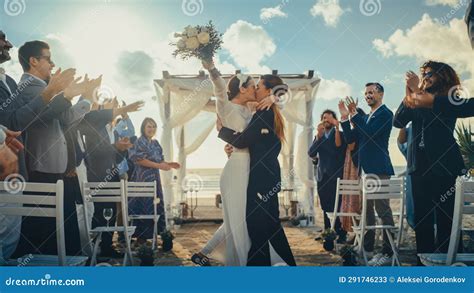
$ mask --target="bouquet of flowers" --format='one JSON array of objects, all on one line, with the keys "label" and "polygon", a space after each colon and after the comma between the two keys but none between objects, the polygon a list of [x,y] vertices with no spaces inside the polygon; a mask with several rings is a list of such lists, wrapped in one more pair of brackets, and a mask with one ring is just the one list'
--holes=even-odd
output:
[{"label": "bouquet of flowers", "polygon": [[176,57],[179,56],[182,60],[186,60],[192,57],[196,57],[201,60],[206,61],[211,61],[217,50],[221,48],[222,42],[222,34],[218,33],[211,20],[207,25],[201,26],[200,25],[193,27],[188,25],[182,33],[175,33],[175,38],[180,38],[175,42],[171,42],[170,46],[177,46],[172,56]]}]

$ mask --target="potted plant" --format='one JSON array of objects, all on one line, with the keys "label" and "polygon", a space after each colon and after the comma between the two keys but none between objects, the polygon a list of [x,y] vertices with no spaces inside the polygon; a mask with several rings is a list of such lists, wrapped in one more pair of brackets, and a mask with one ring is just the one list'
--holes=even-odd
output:
[{"label": "potted plant", "polygon": [[334,241],[336,240],[337,236],[336,232],[333,230],[329,228],[325,230],[324,230],[322,234],[321,235],[323,239],[323,248],[327,251],[332,251],[334,248]]},{"label": "potted plant", "polygon": [[457,140],[464,162],[466,167],[469,172],[469,175],[474,176],[474,144],[472,138],[473,133],[470,125],[466,126],[463,122],[461,125],[456,128]]},{"label": "potted plant", "polygon": [[357,266],[357,254],[354,250],[354,247],[350,245],[344,245],[340,250],[339,254],[343,260],[343,266]]},{"label": "potted plant", "polygon": [[299,218],[297,217],[292,217],[290,221],[293,226],[295,227],[299,226],[300,222]]},{"label": "potted plant", "polygon": [[174,236],[171,232],[172,231],[166,230],[168,231],[165,231],[160,234],[162,241],[162,248],[164,252],[166,252],[172,250],[173,246],[173,242]]},{"label": "potted plant", "polygon": [[150,245],[144,244],[140,246],[137,251],[137,256],[141,261],[140,267],[141,266],[153,266],[154,264],[154,254],[153,250]]},{"label": "potted plant", "polygon": [[304,215],[300,215],[299,218],[299,225],[300,227],[304,227],[308,226],[308,216],[307,216],[303,214]]}]

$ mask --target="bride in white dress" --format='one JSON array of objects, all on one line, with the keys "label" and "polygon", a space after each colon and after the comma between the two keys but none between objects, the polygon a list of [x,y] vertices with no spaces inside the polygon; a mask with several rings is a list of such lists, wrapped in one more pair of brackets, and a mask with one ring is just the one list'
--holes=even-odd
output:
[{"label": "bride in white dress", "polygon": [[[223,223],[199,253],[192,255],[192,262],[202,266],[209,266],[209,256],[222,262],[227,266],[246,266],[248,254],[251,244],[247,229],[246,218],[246,204],[250,167],[250,157],[248,149],[238,149],[234,147],[232,152],[221,174],[220,184],[223,206]],[[240,132],[247,127],[258,104],[258,109],[269,109],[274,101],[269,97],[259,104],[255,100],[255,89],[256,83],[252,77],[244,74],[237,74],[230,79],[228,87],[214,64],[203,62],[203,66],[208,69],[214,88],[214,93],[217,99],[216,103],[217,113],[224,126]],[[285,263],[271,247],[270,247],[272,264]]]}]

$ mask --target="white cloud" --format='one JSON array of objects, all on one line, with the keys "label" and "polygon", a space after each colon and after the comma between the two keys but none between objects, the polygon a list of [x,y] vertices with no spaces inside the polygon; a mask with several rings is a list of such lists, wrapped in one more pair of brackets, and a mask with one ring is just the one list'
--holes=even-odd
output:
[{"label": "white cloud", "polygon": [[454,7],[462,1],[464,0],[427,0],[425,1],[426,5],[431,6],[441,5]]},{"label": "white cloud", "polygon": [[322,79],[317,94],[317,99],[330,100],[339,99],[343,98],[347,96],[351,96],[352,92],[352,88],[347,82],[339,80],[331,79],[330,80],[326,79]]},{"label": "white cloud", "polygon": [[282,5],[278,5],[275,7],[262,8],[260,12],[260,19],[263,21],[267,21],[271,19],[272,18],[278,17],[285,18],[288,16],[287,13],[283,12],[282,9]]},{"label": "white cloud", "polygon": [[395,56],[406,57],[412,57],[416,59],[419,64],[413,64],[412,68],[406,68],[406,70],[410,69],[415,70],[426,60],[436,60],[450,64],[460,74],[469,75],[470,77],[464,80],[463,84],[468,88],[470,92],[474,92],[474,62],[472,62],[472,56],[473,52],[468,39],[465,20],[454,18],[446,25],[432,19],[428,14],[424,14],[419,22],[412,27],[404,31],[399,29],[392,34],[387,40],[377,39],[373,41],[374,47],[385,57]]},{"label": "white cloud", "polygon": [[276,45],[272,39],[268,34],[261,26],[257,26],[243,20],[239,20],[232,24],[223,35],[223,48],[229,51],[230,55],[235,61],[237,65],[246,69],[247,71],[257,73],[265,73],[270,72],[270,69],[266,66],[261,65],[265,58],[273,55],[276,49]]},{"label": "white cloud", "polygon": [[339,0],[318,0],[311,9],[310,12],[313,17],[322,16],[326,25],[332,27],[336,27],[339,22],[341,16],[343,15],[344,11],[339,4]]}]

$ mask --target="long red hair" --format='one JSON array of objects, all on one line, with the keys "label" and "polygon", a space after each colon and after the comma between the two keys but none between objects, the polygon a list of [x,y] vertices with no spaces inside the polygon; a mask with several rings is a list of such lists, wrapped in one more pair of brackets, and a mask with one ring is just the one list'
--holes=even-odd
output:
[{"label": "long red hair", "polygon": [[[269,74],[261,76],[261,79],[266,88],[271,90],[273,95],[280,97],[284,95],[288,92],[288,85],[284,84],[281,78],[276,75],[271,75]],[[285,122],[280,110],[279,107],[273,104],[272,109],[274,113],[274,130],[276,135],[281,143],[285,142]]]}]

